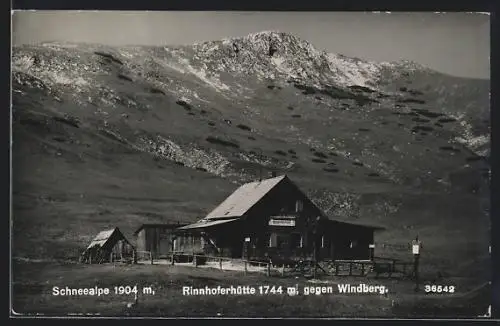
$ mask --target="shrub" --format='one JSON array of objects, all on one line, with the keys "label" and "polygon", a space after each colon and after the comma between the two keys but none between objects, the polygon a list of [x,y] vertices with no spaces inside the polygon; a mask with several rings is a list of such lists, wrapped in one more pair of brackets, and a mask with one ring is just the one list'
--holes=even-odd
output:
[{"label": "shrub", "polygon": [[460,149],[456,148],[452,146],[442,146],[438,148],[445,151],[457,152],[460,152]]},{"label": "shrub", "polygon": [[306,95],[315,94],[317,91],[317,89],[313,87],[297,83],[294,83],[294,87],[302,91],[303,94]]},{"label": "shrub", "polygon": [[412,121],[420,123],[424,123],[429,122],[431,121],[428,119],[421,118],[415,117],[417,118],[413,118]]},{"label": "shrub", "polygon": [[287,156],[287,153],[284,151],[280,150],[276,150],[275,153],[282,156]]},{"label": "shrub", "polygon": [[95,51],[94,54],[98,55],[113,62],[117,63],[121,65],[123,65],[123,62],[117,58],[115,57],[111,54],[106,53],[99,51]]},{"label": "shrub", "polygon": [[150,93],[155,94],[160,94],[165,95],[165,92],[163,90],[156,88],[151,88],[149,89]]},{"label": "shrub", "polygon": [[436,112],[432,112],[428,110],[424,109],[413,109],[411,110],[419,114],[428,118],[437,118],[444,115],[444,114]]},{"label": "shrub", "polygon": [[408,91],[411,95],[415,96],[419,96],[423,95],[423,92],[416,90],[410,90]]},{"label": "shrub", "polygon": [[349,88],[355,91],[358,91],[371,93],[375,92],[375,91],[367,87],[362,86],[358,85],[352,85],[354,86],[349,86]]},{"label": "shrub", "polygon": [[430,132],[434,130],[434,128],[431,128],[433,127],[427,126],[418,125],[412,128],[412,132],[416,132],[423,131]]},{"label": "shrub", "polygon": [[292,149],[290,149],[289,148],[288,153],[293,154],[295,155],[296,153],[296,151]]},{"label": "shrub", "polygon": [[325,163],[327,162],[323,159],[317,158],[313,158],[311,161],[315,163]]},{"label": "shrub", "polygon": [[424,100],[412,98],[406,98],[404,99],[398,99],[397,101],[401,103],[410,103],[423,104],[427,103]]},{"label": "shrub", "polygon": [[301,115],[299,114],[295,114],[291,116],[294,118],[301,118]]},{"label": "shrub", "polygon": [[483,160],[483,157],[476,155],[475,156],[471,156],[466,158],[466,161],[469,162],[473,162]]},{"label": "shrub", "polygon": [[456,122],[456,119],[448,117],[446,118],[442,118],[438,120],[439,123],[443,123]]},{"label": "shrub", "polygon": [[74,117],[68,116],[62,117],[54,116],[53,119],[54,120],[58,122],[66,124],[76,128],[79,128],[79,123],[80,123],[78,119]]},{"label": "shrub", "polygon": [[188,103],[182,100],[177,100],[176,103],[177,104],[183,107],[187,110],[192,110],[192,106]]},{"label": "shrub", "polygon": [[329,157],[325,154],[321,152],[315,151],[313,155],[320,158],[324,158],[325,159]]},{"label": "shrub", "polygon": [[230,141],[225,140],[217,138],[217,137],[208,136],[206,139],[206,141],[211,142],[209,143],[217,144],[228,147],[238,148],[240,147],[237,143]]},{"label": "shrub", "polygon": [[122,74],[118,74],[118,78],[124,80],[131,82],[133,81],[132,78],[131,78],[128,76]]},{"label": "shrub", "polygon": [[248,131],[251,131],[251,128],[243,124],[239,124],[238,123],[237,128]]}]

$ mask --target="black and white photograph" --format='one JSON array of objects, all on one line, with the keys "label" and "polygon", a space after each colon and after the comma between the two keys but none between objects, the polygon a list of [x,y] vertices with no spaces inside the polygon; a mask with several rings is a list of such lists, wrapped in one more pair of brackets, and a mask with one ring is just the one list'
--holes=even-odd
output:
[{"label": "black and white photograph", "polygon": [[11,92],[11,249],[10,313],[12,317],[281,318],[490,319],[493,299],[500,291],[492,288],[490,193],[490,14],[477,12],[117,11],[25,11],[12,11]]}]

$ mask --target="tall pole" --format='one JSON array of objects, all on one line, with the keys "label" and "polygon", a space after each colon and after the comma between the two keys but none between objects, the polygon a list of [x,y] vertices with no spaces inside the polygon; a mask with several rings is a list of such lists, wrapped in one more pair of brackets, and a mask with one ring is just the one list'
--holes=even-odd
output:
[{"label": "tall pole", "polygon": [[415,292],[419,292],[419,266],[420,252],[421,246],[422,248],[421,242],[418,238],[418,234],[415,239],[415,240],[412,241],[412,252],[414,256],[414,269],[413,271],[415,283],[415,289],[414,287]]},{"label": "tall pole", "polygon": [[316,226],[315,229],[313,232],[313,279],[317,278],[316,277],[317,256],[317,251],[316,247],[317,243]]},{"label": "tall pole", "polygon": [[320,217],[316,217],[313,223],[313,265],[314,263],[313,272],[313,276],[314,280],[316,278],[317,266],[318,265],[317,258],[317,251],[318,239],[317,235],[318,233],[318,229]]},{"label": "tall pole", "polygon": [[[259,162],[259,181],[262,181],[262,172],[263,174],[262,169],[263,171],[262,166],[262,162]],[[263,151],[264,150],[260,149],[260,159],[263,160]]]},{"label": "tall pole", "polygon": [[414,269],[415,287],[415,292],[418,292],[419,290],[419,260],[420,254],[414,254]]}]

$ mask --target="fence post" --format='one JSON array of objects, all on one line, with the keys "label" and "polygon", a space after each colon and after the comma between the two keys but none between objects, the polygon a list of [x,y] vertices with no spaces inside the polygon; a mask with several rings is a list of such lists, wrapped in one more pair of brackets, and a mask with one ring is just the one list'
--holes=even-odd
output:
[{"label": "fence post", "polygon": [[219,266],[222,271],[222,257],[219,257]]},{"label": "fence post", "polygon": [[248,261],[244,260],[244,273],[246,276],[247,272],[247,262]]},{"label": "fence post", "polygon": [[271,262],[268,262],[267,265],[267,276],[270,276]]},{"label": "fence post", "polygon": [[364,276],[365,272],[365,264],[363,263],[361,263],[362,267],[361,276]]},{"label": "fence post", "polygon": [[111,252],[110,255],[110,262],[113,263],[113,252]]},{"label": "fence post", "polygon": [[334,264],[335,272],[335,276],[338,276],[339,268],[338,262],[335,261],[335,266]]},{"label": "fence post", "polygon": [[171,261],[171,265],[175,265],[175,254],[172,250]]},{"label": "fence post", "polygon": [[349,262],[349,276],[352,276],[352,267],[353,263],[351,262]]},{"label": "fence post", "polygon": [[150,257],[151,265],[153,265],[154,264],[153,260],[153,256],[151,250],[150,252]]},{"label": "fence post", "polygon": [[282,267],[281,271],[281,275],[284,276],[285,272],[285,264],[283,264]]}]

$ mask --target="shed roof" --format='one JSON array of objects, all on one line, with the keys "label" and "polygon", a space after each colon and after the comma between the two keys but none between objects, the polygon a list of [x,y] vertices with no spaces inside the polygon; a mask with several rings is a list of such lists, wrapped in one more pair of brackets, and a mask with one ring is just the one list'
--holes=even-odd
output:
[{"label": "shed roof", "polygon": [[147,224],[143,224],[132,234],[137,235],[142,229],[147,228],[157,228],[170,229],[174,229],[187,225],[186,223],[145,223]]},{"label": "shed roof", "polygon": [[118,234],[118,237],[128,242],[124,236],[121,232],[117,226],[113,229],[105,230],[98,233],[98,234],[91,242],[87,248],[88,249],[89,249],[96,246],[101,247],[114,235],[112,234]]},{"label": "shed roof", "polygon": [[226,219],[214,220],[204,219],[192,224],[182,227],[178,228],[178,230],[199,229],[222,224],[232,222],[237,220],[240,218],[234,218],[232,219]]},{"label": "shed roof", "polygon": [[242,185],[206,216],[205,219],[214,219],[224,217],[240,217],[243,215],[258,202],[271,190],[283,180],[286,178],[286,175],[276,177],[254,182],[247,183]]}]

